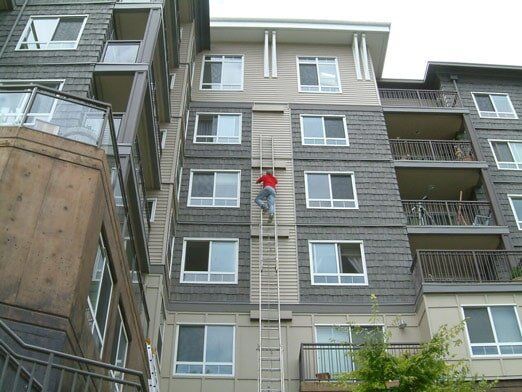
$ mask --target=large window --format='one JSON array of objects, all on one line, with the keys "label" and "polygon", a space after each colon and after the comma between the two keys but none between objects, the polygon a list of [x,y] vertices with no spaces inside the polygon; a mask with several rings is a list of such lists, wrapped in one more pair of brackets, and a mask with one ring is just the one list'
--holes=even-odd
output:
[{"label": "large window", "polygon": [[467,332],[472,356],[507,355],[522,355],[522,334],[520,324],[515,306],[471,306],[464,308],[464,315],[466,319]]},{"label": "large window", "polygon": [[219,375],[228,376],[234,375],[234,352],[235,328],[231,325],[178,325],[176,360],[174,366],[174,373],[179,374]]},{"label": "large window", "polygon": [[17,50],[53,50],[76,49],[86,22],[87,16],[80,15],[78,16],[46,16],[30,17],[28,22],[17,45]]},{"label": "large window", "polygon": [[183,248],[182,269],[180,280],[186,283],[237,283],[238,249],[238,239],[196,239],[185,239]]},{"label": "large window", "polygon": [[340,241],[336,242],[318,241],[314,241],[309,243],[312,284],[317,285],[363,285],[367,284],[367,280],[366,267],[363,244],[361,241]]},{"label": "large window", "polygon": [[214,171],[192,170],[190,177],[188,206],[195,207],[239,207],[240,175],[240,171]]},{"label": "large window", "polygon": [[243,90],[243,68],[244,60],[242,55],[212,55],[210,56],[204,56],[203,67],[201,82],[201,89],[208,90]]},{"label": "large window", "polygon": [[[118,315],[116,321],[115,333],[114,336],[111,353],[111,363],[116,366],[121,367],[125,367],[126,365],[127,355],[129,344],[128,334],[126,330],[121,311],[121,310],[118,306]],[[124,373],[111,370],[111,374],[113,378],[124,379]],[[115,384],[115,390],[119,392],[122,390],[123,385],[119,384]]]},{"label": "large window", "polygon": [[312,92],[335,93],[341,92],[340,80],[338,66],[336,58],[322,57],[298,57],[299,91],[302,92]]},{"label": "large window", "polygon": [[489,140],[490,144],[493,151],[495,160],[499,169],[508,170],[522,170],[522,141],[518,142],[517,141]]},{"label": "large window", "polygon": [[101,357],[105,339],[107,322],[110,306],[112,292],[113,282],[109,267],[107,251],[102,237],[100,237],[93,270],[88,299],[87,314],[89,325],[94,338],[95,345]]},{"label": "large window", "polygon": [[522,195],[508,195],[508,198],[515,218],[517,223],[519,230],[522,230]]},{"label": "large window", "polygon": [[196,120],[196,127],[194,137],[194,143],[234,144],[241,144],[241,114],[218,114],[202,113],[197,115]]},{"label": "large window", "polygon": [[472,93],[475,104],[479,113],[479,116],[483,118],[494,118],[517,119],[517,115],[508,94],[492,93]]},{"label": "large window", "polygon": [[355,183],[353,172],[334,172],[330,173],[318,172],[305,172],[305,188],[308,208],[345,209],[351,209],[358,208],[358,204],[356,196]]},{"label": "large window", "polygon": [[346,120],[344,116],[325,116],[302,115],[301,118],[302,143],[305,145],[317,145],[340,146],[344,146],[348,145],[348,136],[346,124]]}]

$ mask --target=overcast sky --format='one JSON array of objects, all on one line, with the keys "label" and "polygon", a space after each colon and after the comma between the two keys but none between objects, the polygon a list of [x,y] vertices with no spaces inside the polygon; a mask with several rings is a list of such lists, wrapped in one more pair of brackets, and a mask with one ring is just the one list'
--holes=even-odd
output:
[{"label": "overcast sky", "polygon": [[398,78],[419,79],[423,77],[427,61],[450,61],[516,65],[522,65],[522,0],[352,0],[210,0],[210,17],[240,17],[309,19],[388,22],[392,24],[383,78]]}]

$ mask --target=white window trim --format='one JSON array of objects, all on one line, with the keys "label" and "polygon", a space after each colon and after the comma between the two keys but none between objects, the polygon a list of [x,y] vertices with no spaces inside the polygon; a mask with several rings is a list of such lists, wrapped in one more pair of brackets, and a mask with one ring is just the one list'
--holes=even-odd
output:
[{"label": "white window trim", "polygon": [[[187,110],[186,112],[185,119],[184,136],[184,140],[187,140],[188,126],[189,120],[190,110]],[[180,142],[181,144],[181,141]]]},{"label": "white window trim", "polygon": [[[212,145],[219,144],[230,145],[230,144],[234,145],[241,144],[242,140],[242,113],[208,112],[197,112],[196,115],[194,132],[193,139],[193,144],[214,144]],[[199,123],[199,115],[210,115],[227,116],[225,115],[234,116],[239,116],[239,138],[238,142],[229,143],[217,142],[201,142],[196,140],[198,135],[197,134]]]},{"label": "white window trim", "polygon": [[[306,205],[308,209],[326,209],[335,210],[340,209],[344,210],[345,209],[350,210],[359,209],[357,193],[355,181],[355,176],[353,171],[332,172],[326,171],[305,171],[304,174],[305,189],[306,201]],[[311,207],[309,204],[309,194],[307,178],[307,174],[314,174],[345,175],[350,175],[351,177],[354,196],[354,200],[355,206],[353,207],[333,207],[335,206],[327,207]],[[332,194],[331,185],[331,179],[329,180],[330,190],[330,194]],[[345,200],[351,200],[349,199],[342,199]],[[330,200],[333,202],[333,199]]]},{"label": "white window trim", "polygon": [[[325,56],[303,55],[296,55],[297,80],[298,88],[298,92],[302,93],[323,94],[342,94],[342,87],[339,68],[338,62],[338,58],[335,56]],[[315,58],[316,62],[316,68],[318,79],[318,83],[319,91],[308,91],[302,90],[300,79],[300,69],[299,65],[300,63],[299,59],[302,57]],[[336,70],[336,74],[338,82],[337,88],[340,90],[336,91],[322,91],[322,87],[320,83],[320,79],[318,65],[318,59],[322,58],[331,58],[335,60]]]},{"label": "white window trim", "polygon": [[[515,120],[519,118],[517,114],[510,98],[509,94],[505,93],[485,92],[471,92],[471,93],[475,106],[480,118],[496,119],[505,120]],[[509,113],[507,112],[498,112],[495,104],[494,101],[490,99],[491,102],[495,110],[495,115],[484,115],[480,109],[476,100],[476,95],[499,95],[506,96],[510,106],[512,110],[513,117],[502,117],[498,116],[498,113]]]},{"label": "white window trim", "polygon": [[[468,351],[471,358],[483,359],[492,358],[522,358],[522,354],[500,354],[500,345],[520,345],[522,342],[505,342],[499,343],[497,337],[496,331],[494,326],[490,308],[495,307],[510,307],[514,308],[515,317],[521,334],[522,334],[522,327],[519,315],[518,305],[513,303],[501,304],[497,303],[491,304],[464,304],[460,306],[460,312],[462,319],[466,324],[465,333],[468,345]],[[478,307],[487,309],[490,325],[496,343],[475,344],[473,345],[497,347],[499,354],[479,355],[472,354],[472,346],[465,317],[464,308],[476,308]]]},{"label": "white window trim", "polygon": [[507,195],[512,211],[513,215],[517,224],[518,229],[521,230],[522,230],[522,217],[518,217],[518,216],[513,203],[512,198],[518,198],[522,199],[522,194],[509,194]]},{"label": "white window trim", "polygon": [[[45,51],[57,51],[72,50],[76,50],[83,34],[89,15],[85,14],[76,14],[66,15],[60,14],[62,15],[31,15],[29,18],[16,46],[15,51],[38,51],[36,52]],[[43,19],[47,18],[49,19],[64,18],[68,17],[83,17],[84,19],[83,23],[78,34],[78,38],[74,41],[54,41],[57,42],[75,42],[74,47],[68,48],[57,48],[35,49],[21,49],[20,47],[23,43],[22,41],[26,35],[28,31],[32,21],[35,19]]]},{"label": "white window trim", "polygon": [[104,262],[103,271],[105,270],[105,266],[107,266],[107,270],[109,274],[111,285],[109,296],[109,299],[107,307],[107,316],[105,320],[105,324],[102,335],[97,323],[96,318],[96,313],[98,309],[99,301],[99,297],[101,290],[103,278],[103,272],[100,281],[100,285],[97,293],[98,301],[96,309],[93,309],[89,296],[87,296],[87,302],[89,310],[93,319],[93,324],[91,328],[91,333],[96,333],[100,334],[99,338],[101,341],[101,345],[100,349],[99,358],[103,356],[105,345],[105,341],[110,314],[112,297],[114,286],[114,282],[111,271],[109,265],[109,255],[102,235],[100,233],[98,245],[100,243],[105,251],[106,258]]},{"label": "white window trim", "polygon": [[[200,82],[199,87],[200,91],[204,91],[211,92],[215,91],[224,92],[233,92],[244,91],[244,78],[245,62],[245,58],[244,54],[205,54],[202,58],[200,77]],[[222,84],[220,82],[221,88],[214,88],[204,89],[203,84],[204,70],[206,61],[205,58],[207,56],[216,57],[221,56],[223,60],[226,57],[241,57],[241,84],[240,88],[230,89],[222,89]]]},{"label": "white window trim", "polygon": [[166,144],[166,142],[168,131],[167,129],[160,129],[161,137],[160,145],[162,150],[165,150]]},{"label": "white window trim", "polygon": [[[122,330],[127,342],[127,346],[125,352],[123,364],[119,367],[125,368],[127,361],[128,354],[130,342],[126,329],[124,319],[122,315],[120,306],[118,304],[118,314],[120,318],[121,322],[121,326],[116,338],[118,343],[117,347],[116,358],[117,360],[118,356],[120,347],[119,346],[119,342],[121,335]],[[115,384],[117,391],[121,391],[123,387],[123,384]],[[116,372],[110,369],[111,377],[116,378]],[[125,373],[121,373],[119,379],[124,380]],[[113,363],[112,365],[117,366]]]},{"label": "white window trim", "polygon": [[147,198],[147,202],[152,202],[152,205],[150,213],[150,217],[149,221],[154,223],[156,210],[157,204],[157,198]]},{"label": "white window trim", "polygon": [[[180,283],[190,284],[233,285],[238,284],[238,270],[239,248],[239,238],[216,238],[200,237],[202,238],[194,237],[184,237],[183,240],[183,245],[181,266],[180,279]],[[186,249],[187,241],[212,242],[225,241],[230,242],[234,242],[236,245],[235,264],[234,281],[228,282],[201,281],[193,282],[195,281],[184,281],[184,273],[187,272],[199,274],[203,275],[206,274],[210,280],[211,271],[203,272],[185,271],[185,267]],[[210,268],[211,250],[211,246],[209,246],[209,256],[208,254],[209,262],[209,266]],[[226,274],[231,275],[230,272]]]},{"label": "white window trim", "polygon": [[[302,145],[308,146],[319,147],[349,147],[349,140],[347,128],[346,117],[345,115],[316,114],[300,114],[301,139]],[[303,118],[306,117],[319,117],[322,119],[323,129],[323,138],[324,144],[313,144],[305,143],[304,127]],[[345,139],[335,138],[326,138],[326,132],[325,123],[324,121],[325,117],[335,117],[342,118],[345,136]],[[334,144],[327,144],[326,141],[327,139],[338,140],[345,140],[346,144],[342,145]]]},{"label": "white window trim", "polygon": [[[236,325],[229,323],[209,323],[195,322],[193,323],[184,322],[176,324],[176,334],[174,348],[174,354],[172,374],[175,375],[179,375],[197,378],[233,378],[235,377],[236,341]],[[231,326],[233,329],[232,352],[232,374],[205,374],[203,370],[203,374],[185,373],[177,373],[176,368],[178,364],[185,364],[189,362],[179,361],[177,359],[177,352],[179,340],[179,332],[180,326]],[[205,360],[206,356],[207,328],[205,328],[203,352],[203,362],[190,362],[192,364],[202,364],[204,368],[207,364]],[[209,363],[212,364],[217,364],[230,365],[230,363]]]},{"label": "white window trim", "polygon": [[[167,320],[166,319],[167,311],[166,313],[165,306],[163,300],[161,300],[161,305],[160,303],[161,308],[160,313],[160,327],[158,330],[158,339],[161,335],[162,348],[161,346],[161,354],[159,357],[156,352],[156,357],[159,365],[158,368],[160,368],[163,356],[165,351],[165,328]],[[163,319],[163,323],[161,322]],[[156,344],[157,346],[157,341]]]},{"label": "white window trim", "polygon": [[170,74],[171,80],[170,78],[170,83],[169,87],[171,91],[172,90],[175,88],[176,77],[176,73],[171,73],[173,74]]},{"label": "white window trim", "polygon": [[195,68],[196,64],[195,59],[192,61],[191,70],[191,80],[190,85],[192,89],[193,87],[194,82]]},{"label": "white window trim", "polygon": [[[363,240],[309,240],[308,242],[310,269],[310,273],[311,285],[316,286],[368,286],[368,279],[364,246]],[[338,283],[314,283],[314,276],[318,275],[314,272],[313,253],[313,245],[318,243],[329,244],[335,244],[335,245],[344,243],[351,244],[359,244],[360,248],[363,268],[363,274],[349,274],[338,272],[336,274],[339,280]],[[363,275],[364,279],[364,283],[340,283],[340,276],[354,276],[358,276]],[[338,269],[340,265],[340,261],[338,258],[338,252],[336,252],[337,264]],[[318,274],[321,275],[335,275],[333,274]]]},{"label": "white window trim", "polygon": [[[241,180],[241,170],[235,170],[213,169],[190,169],[189,187],[187,201],[187,207],[206,208],[239,208],[241,195],[240,196]],[[227,206],[205,205],[194,205],[191,203],[192,199],[192,195],[191,194],[192,190],[193,178],[193,174],[199,172],[207,172],[218,173],[238,173],[237,196],[237,202],[235,206]],[[215,188],[216,184],[214,179],[214,183],[212,200],[214,200]]]},{"label": "white window trim", "polygon": [[[515,154],[514,154],[512,149],[510,143],[517,143],[522,144],[522,140],[514,140],[492,139],[488,139],[488,142],[492,152],[496,165],[499,170],[518,171],[522,171],[522,162],[499,162],[494,149],[492,144],[496,142],[507,143],[513,157],[515,157]],[[502,163],[509,164],[519,166],[516,168],[501,168],[500,165]]]}]

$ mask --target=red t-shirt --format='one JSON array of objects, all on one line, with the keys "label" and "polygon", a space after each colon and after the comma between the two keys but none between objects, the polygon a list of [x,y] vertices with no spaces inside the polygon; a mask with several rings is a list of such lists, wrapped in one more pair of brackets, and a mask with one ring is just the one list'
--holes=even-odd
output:
[{"label": "red t-shirt", "polygon": [[265,187],[269,186],[275,189],[278,182],[276,178],[272,175],[268,174],[264,174],[266,175],[263,175],[257,179],[256,183],[262,183],[263,185],[263,187]]}]

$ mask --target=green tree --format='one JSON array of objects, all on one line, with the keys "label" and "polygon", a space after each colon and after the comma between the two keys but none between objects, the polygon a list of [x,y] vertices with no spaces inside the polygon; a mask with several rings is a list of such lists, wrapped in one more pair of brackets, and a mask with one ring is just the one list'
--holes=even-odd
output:
[{"label": "green tree", "polygon": [[[376,329],[361,329],[357,332],[364,337],[364,342],[354,355],[355,370],[335,376],[343,390],[357,392],[375,392],[382,391],[405,392],[483,392],[492,389],[493,383],[471,377],[469,369],[463,361],[458,361],[450,352],[451,348],[460,346],[463,342],[460,338],[465,324],[461,323],[456,326],[450,328],[443,326],[431,340],[422,344],[418,350],[412,351],[405,351],[400,354],[394,353],[390,349],[389,334]],[[376,297],[372,295],[372,305],[373,321],[379,317]]]}]

